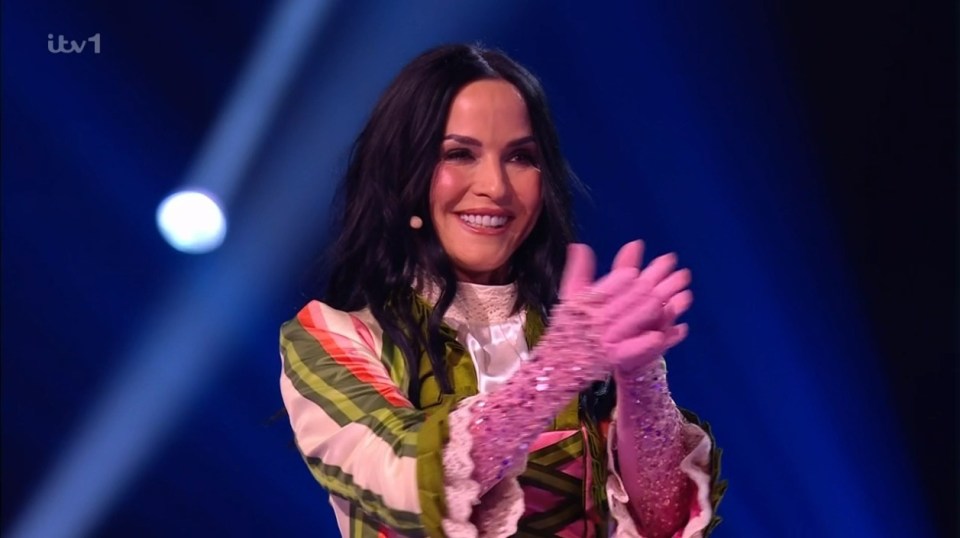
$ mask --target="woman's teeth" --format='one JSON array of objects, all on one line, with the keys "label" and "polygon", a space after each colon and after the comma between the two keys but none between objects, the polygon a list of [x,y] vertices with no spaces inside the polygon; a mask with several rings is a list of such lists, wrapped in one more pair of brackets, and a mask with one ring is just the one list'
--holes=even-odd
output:
[{"label": "woman's teeth", "polygon": [[480,215],[475,215],[461,214],[460,219],[473,226],[482,227],[488,227],[495,228],[502,227],[507,221],[507,217],[500,216]]}]

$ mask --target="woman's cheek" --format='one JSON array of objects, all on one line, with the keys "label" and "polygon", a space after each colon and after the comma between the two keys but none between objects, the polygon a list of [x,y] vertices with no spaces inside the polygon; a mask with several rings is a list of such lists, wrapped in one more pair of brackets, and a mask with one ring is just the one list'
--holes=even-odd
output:
[{"label": "woman's cheek", "polygon": [[432,201],[440,210],[451,209],[459,198],[460,187],[462,182],[455,171],[447,167],[440,166],[435,175],[432,188]]}]

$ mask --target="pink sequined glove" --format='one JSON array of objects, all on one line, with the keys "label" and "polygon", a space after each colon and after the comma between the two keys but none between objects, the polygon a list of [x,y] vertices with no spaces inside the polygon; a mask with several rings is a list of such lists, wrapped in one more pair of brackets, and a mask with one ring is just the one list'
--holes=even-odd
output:
[{"label": "pink sequined glove", "polygon": [[[666,363],[660,356],[687,336],[687,324],[676,325],[676,318],[692,305],[692,294],[687,288],[690,282],[690,272],[686,270],[675,271],[676,255],[669,254],[653,260],[639,275],[630,287],[634,302],[619,300],[613,307],[624,314],[607,335],[619,351],[616,358],[615,379],[618,387],[617,462],[630,502],[629,510],[636,526],[644,537],[671,537],[687,520],[691,485],[679,464],[686,455],[682,436],[684,419],[670,396],[666,378]],[[636,241],[623,246],[614,263],[614,270],[640,266],[643,252],[643,242]]]},{"label": "pink sequined glove", "polygon": [[[507,475],[517,472],[525,461],[530,444],[546,429],[559,411],[592,382],[606,378],[611,373],[611,364],[599,358],[605,353],[602,337],[607,329],[612,298],[621,295],[640,274],[636,267],[625,267],[614,271],[593,284],[593,253],[585,245],[572,245],[568,251],[568,260],[561,287],[561,300],[551,314],[550,326],[538,345],[532,351],[530,357],[508,381],[494,392],[478,396],[457,412],[469,412],[469,429],[472,439],[471,457],[474,465],[472,476],[484,493]],[[580,284],[589,279],[590,285]]]}]

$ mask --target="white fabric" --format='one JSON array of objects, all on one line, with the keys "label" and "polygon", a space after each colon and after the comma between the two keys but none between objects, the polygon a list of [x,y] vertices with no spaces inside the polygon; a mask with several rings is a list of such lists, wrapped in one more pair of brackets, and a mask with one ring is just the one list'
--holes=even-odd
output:
[{"label": "white fabric", "polygon": [[[458,332],[457,339],[469,352],[478,376],[478,388],[480,393],[489,393],[504,383],[516,372],[522,362],[530,357],[524,334],[525,312],[511,314],[517,295],[516,285],[483,285],[460,282],[456,297],[444,316],[443,321]],[[439,290],[435,284],[422,283],[419,288],[424,297],[433,305],[439,297]]]},{"label": "white fabric", "polygon": [[528,359],[529,355],[523,332],[524,316],[519,314],[507,321],[486,326],[462,323],[452,320],[447,321],[458,331],[458,339],[467,349],[474,363],[478,377],[478,386],[480,393],[489,393],[507,381],[518,369],[521,362]]}]

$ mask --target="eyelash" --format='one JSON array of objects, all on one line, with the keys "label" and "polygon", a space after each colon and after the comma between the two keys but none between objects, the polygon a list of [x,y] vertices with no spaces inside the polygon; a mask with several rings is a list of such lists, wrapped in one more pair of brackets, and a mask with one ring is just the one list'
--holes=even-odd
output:
[{"label": "eyelash", "polygon": [[451,161],[460,161],[473,158],[473,154],[469,150],[461,148],[457,148],[445,152],[444,156],[444,160]]},{"label": "eyelash", "polygon": [[[539,162],[532,152],[525,150],[521,150],[510,155],[508,162],[518,162],[530,166],[539,168]],[[475,158],[473,154],[470,150],[463,148],[457,148],[445,152],[443,158],[446,161],[463,161],[472,160]]]},{"label": "eyelash", "polygon": [[510,162],[515,162],[517,158],[522,159],[523,164],[539,168],[540,163],[534,155],[534,154],[528,151],[519,151],[510,156]]}]

